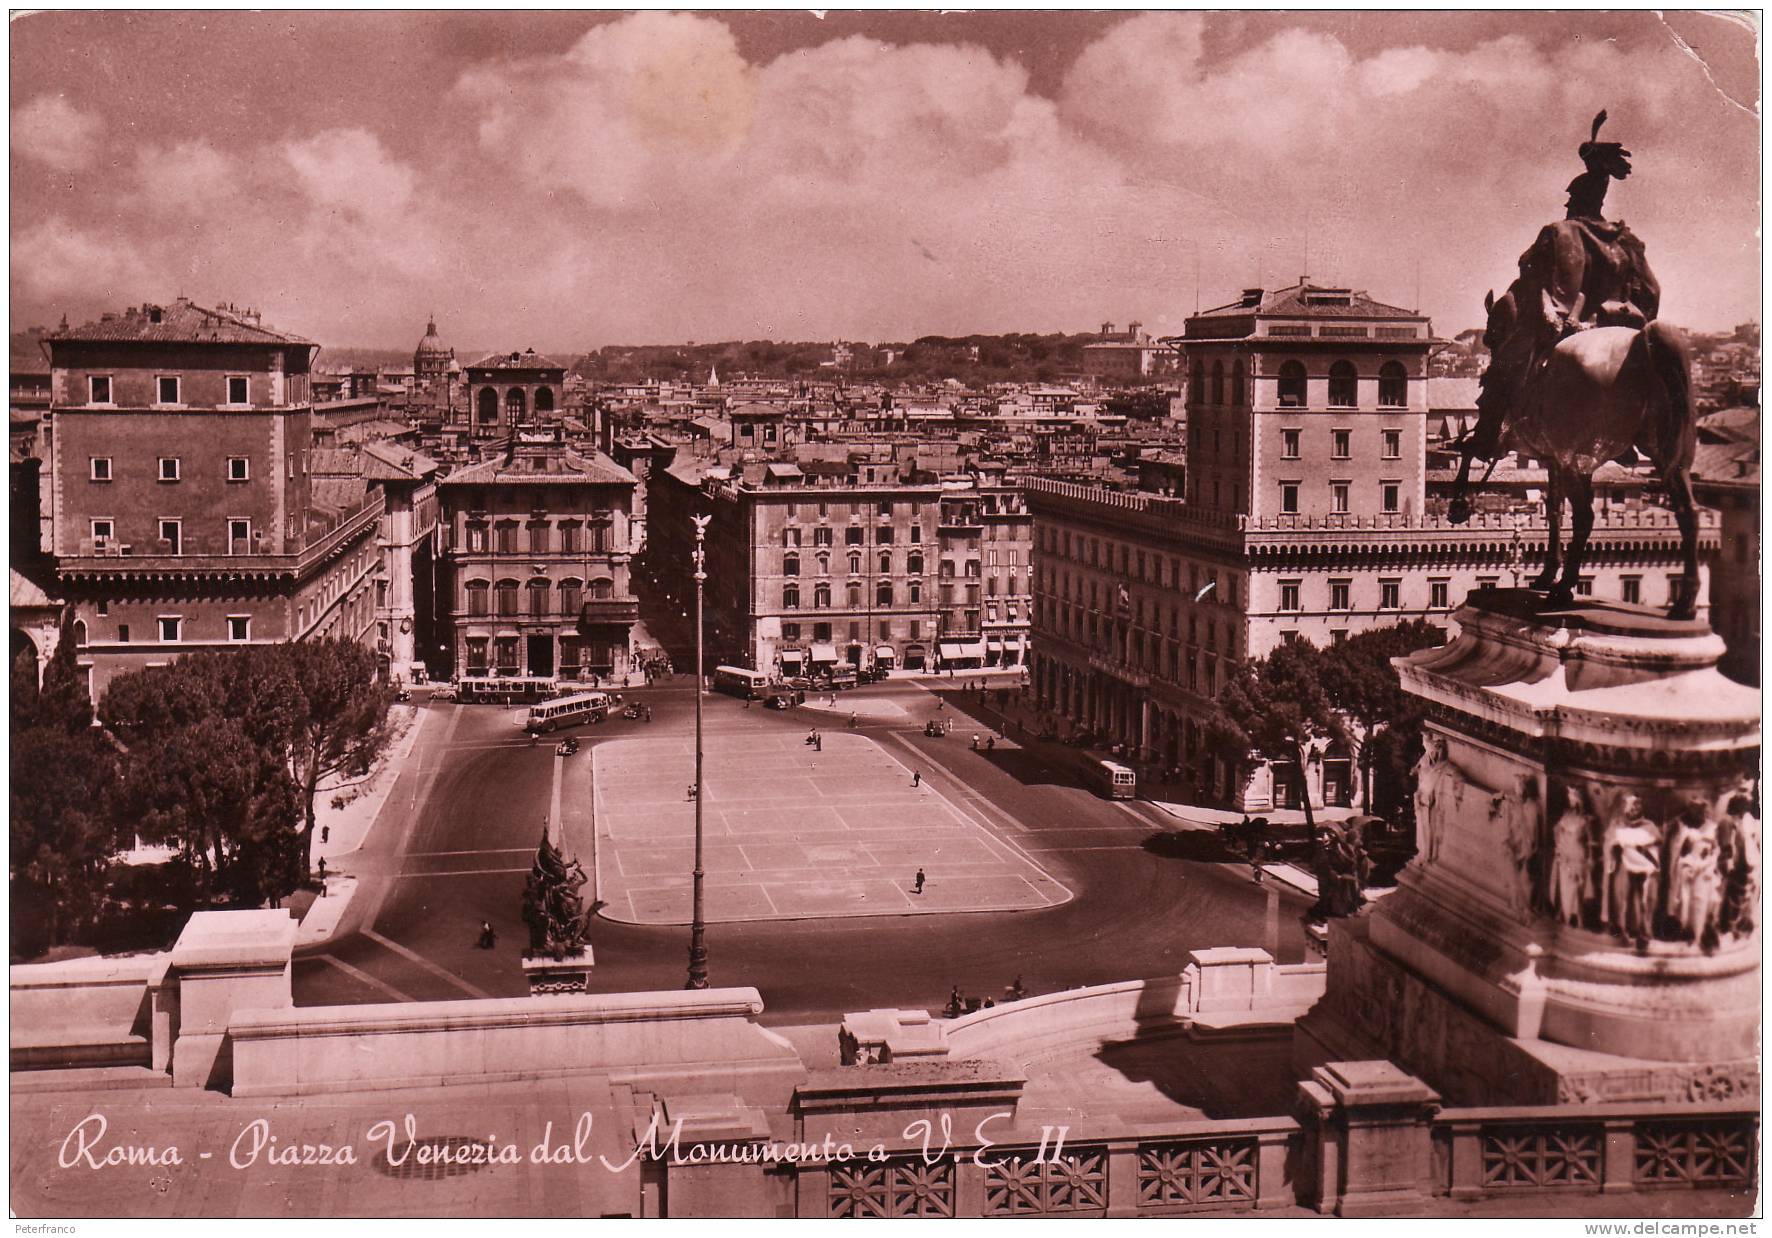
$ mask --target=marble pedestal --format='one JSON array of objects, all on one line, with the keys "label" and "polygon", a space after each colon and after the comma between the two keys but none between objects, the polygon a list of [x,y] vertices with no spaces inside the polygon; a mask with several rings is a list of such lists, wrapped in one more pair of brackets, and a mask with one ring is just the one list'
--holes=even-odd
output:
[{"label": "marble pedestal", "polygon": [[1457,1104],[1717,1100],[1758,1090],[1760,826],[1749,772],[1758,766],[1759,694],[1722,677],[1714,667],[1724,645],[1702,622],[1674,622],[1644,608],[1601,602],[1545,613],[1527,590],[1474,593],[1457,616],[1462,635],[1450,645],[1398,661],[1403,685],[1428,706],[1427,749],[1417,773],[1418,854],[1391,895],[1331,935],[1326,996],[1299,1024],[1300,1064],[1381,1056],[1403,1065]]},{"label": "marble pedestal", "polygon": [[588,945],[581,950],[558,959],[551,956],[523,957],[522,964],[531,996],[538,996],[587,993],[594,955]]}]

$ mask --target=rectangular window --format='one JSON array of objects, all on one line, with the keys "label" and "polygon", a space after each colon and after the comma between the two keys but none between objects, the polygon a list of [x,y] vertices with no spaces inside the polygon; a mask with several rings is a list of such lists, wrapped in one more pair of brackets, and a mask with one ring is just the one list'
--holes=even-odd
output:
[{"label": "rectangular window", "polygon": [[157,380],[157,403],[164,405],[176,405],[180,403],[180,379],[175,376],[160,376]]},{"label": "rectangular window", "polygon": [[912,525],[910,529],[910,542],[913,544],[920,544],[922,540],[921,533],[921,525]]},{"label": "rectangular window", "polygon": [[176,482],[180,480],[181,472],[181,458],[169,457],[161,457],[158,461],[158,479],[162,482]]},{"label": "rectangular window", "polygon": [[228,637],[230,641],[242,642],[250,639],[250,616],[240,615],[231,615],[227,617],[228,627]]},{"label": "rectangular window", "polygon": [[130,643],[130,632],[129,625],[120,623],[117,627],[117,639],[118,643]]},{"label": "rectangular window", "polygon": [[1280,483],[1281,497],[1281,512],[1287,514],[1297,514],[1299,510],[1299,483],[1295,481],[1284,481]]},{"label": "rectangular window", "polygon": [[1594,578],[1590,576],[1582,576],[1578,578],[1575,592],[1581,596],[1592,596],[1594,585]]},{"label": "rectangular window", "polygon": [[894,529],[890,526],[880,526],[876,531],[876,543],[880,545],[888,545],[893,543],[894,539]]},{"label": "rectangular window", "polygon": [[1401,581],[1397,579],[1380,580],[1381,598],[1380,605],[1381,609],[1398,609],[1400,605],[1400,591]]},{"label": "rectangular window", "polygon": [[498,525],[496,531],[498,552],[502,554],[515,554],[517,550],[517,526],[513,523],[503,523]]},{"label": "rectangular window", "polygon": [[1430,580],[1430,609],[1449,609],[1449,581],[1444,579]]},{"label": "rectangular window", "polygon": [[1381,485],[1381,503],[1382,511],[1388,513],[1396,513],[1400,511],[1400,499],[1401,483],[1397,481],[1383,481]]},{"label": "rectangular window", "polygon": [[814,529],[814,546],[830,546],[832,542],[832,530],[828,527],[819,527]]},{"label": "rectangular window", "polygon": [[1289,459],[1300,459],[1300,452],[1301,430],[1293,428],[1289,428],[1281,430],[1282,458]]},{"label": "rectangular window", "polygon": [[248,457],[229,457],[227,461],[227,481],[232,482],[244,482],[250,479],[250,467]]},{"label": "rectangular window", "polygon": [[89,403],[95,405],[108,405],[112,403],[112,378],[108,375],[90,375],[89,380]]},{"label": "rectangular window", "polygon": [[163,642],[177,642],[181,640],[182,624],[182,618],[175,616],[161,616],[158,620],[159,639]]},{"label": "rectangular window", "polygon": [[819,622],[814,624],[813,641],[828,641],[832,639],[832,625],[828,622]]},{"label": "rectangular window", "polygon": [[483,553],[487,550],[487,527],[482,524],[469,524],[467,528],[467,548],[470,552]]},{"label": "rectangular window", "polygon": [[1351,459],[1351,432],[1346,429],[1333,429],[1332,434],[1332,457],[1336,459]]},{"label": "rectangular window", "polygon": [[1344,481],[1333,481],[1331,485],[1332,507],[1333,512],[1344,514],[1349,512],[1350,506],[1351,483]]},{"label": "rectangular window", "polygon": [[800,625],[796,623],[783,622],[782,627],[782,636],[785,641],[798,641],[800,638]]},{"label": "rectangular window", "polygon": [[110,519],[92,519],[91,524],[91,537],[95,543],[108,542],[114,537],[114,522]]},{"label": "rectangular window", "polygon": [[1499,576],[1479,576],[1476,580],[1476,587],[1478,591],[1493,590],[1497,588],[1499,580]]},{"label": "rectangular window", "polygon": [[249,403],[249,382],[247,376],[229,376],[227,380],[228,394],[228,403],[234,405],[244,405]]},{"label": "rectangular window", "polygon": [[1343,580],[1337,581],[1333,580],[1329,582],[1330,598],[1329,609],[1334,610],[1351,610],[1351,581]]},{"label": "rectangular window", "polygon": [[251,549],[251,525],[248,519],[233,518],[227,521],[230,554],[242,554],[249,553]]},{"label": "rectangular window", "polygon": [[1284,611],[1298,611],[1300,607],[1300,595],[1301,581],[1281,581],[1280,586],[1280,597],[1279,610]]},{"label": "rectangular window", "polygon": [[178,556],[181,552],[181,521],[173,519],[161,519],[158,524],[161,552]]},{"label": "rectangular window", "polygon": [[1383,459],[1401,459],[1401,443],[1402,431],[1395,429],[1387,429],[1383,432]]},{"label": "rectangular window", "polygon": [[545,554],[550,553],[550,526],[545,523],[532,523],[529,527],[529,538],[530,552],[536,554]]},{"label": "rectangular window", "polygon": [[1641,603],[1641,576],[1625,576],[1621,578],[1621,601],[1632,604]]}]

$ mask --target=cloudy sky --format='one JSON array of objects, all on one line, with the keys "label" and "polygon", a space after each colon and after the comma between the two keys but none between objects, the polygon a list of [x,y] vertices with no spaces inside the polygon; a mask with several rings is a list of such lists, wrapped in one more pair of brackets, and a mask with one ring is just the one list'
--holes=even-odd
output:
[{"label": "cloudy sky", "polygon": [[267,321],[333,345],[411,346],[433,309],[450,343],[576,352],[606,344],[740,338],[903,339],[934,332],[1087,330],[1106,319],[1176,333],[1189,312],[1305,273],[1429,312],[1444,335],[1478,323],[1484,289],[1504,287],[1538,226],[1558,217],[1593,113],[1635,152],[1636,176],[1612,189],[1607,208],[1645,239],[1671,322],[1709,330],[1759,315],[1759,80],[1754,33],[1744,22],[1705,14],[1285,13],[777,13],[43,13],[11,22],[11,312],[15,327],[180,295],[260,306]]}]

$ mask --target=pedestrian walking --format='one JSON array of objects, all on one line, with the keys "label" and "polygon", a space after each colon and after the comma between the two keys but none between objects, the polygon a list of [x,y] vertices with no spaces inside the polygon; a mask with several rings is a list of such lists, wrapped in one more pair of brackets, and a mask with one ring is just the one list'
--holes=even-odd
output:
[{"label": "pedestrian walking", "polygon": [[924,870],[920,867],[916,873],[914,881],[914,893],[920,895],[923,893],[926,880],[926,876]]},{"label": "pedestrian walking", "polygon": [[822,735],[815,733],[814,740],[815,752],[822,752]]},{"label": "pedestrian walking", "polygon": [[921,778],[920,771],[913,771],[912,783],[912,787],[916,788],[920,786]]},{"label": "pedestrian walking", "polygon": [[323,845],[329,843],[330,829],[330,825],[321,827],[321,841]]}]

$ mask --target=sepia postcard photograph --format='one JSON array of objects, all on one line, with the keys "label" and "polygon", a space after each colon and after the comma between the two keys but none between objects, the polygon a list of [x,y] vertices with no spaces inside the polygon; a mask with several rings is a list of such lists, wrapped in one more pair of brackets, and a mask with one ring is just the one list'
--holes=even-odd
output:
[{"label": "sepia postcard photograph", "polygon": [[80,10],[10,13],[9,1208],[17,1236],[189,1231],[232,1223],[1066,1218],[1288,1229],[1321,1218],[1406,1218],[1414,1228],[1727,1237],[1757,1233],[1762,1187],[1761,565],[1762,12],[1756,10]]}]

